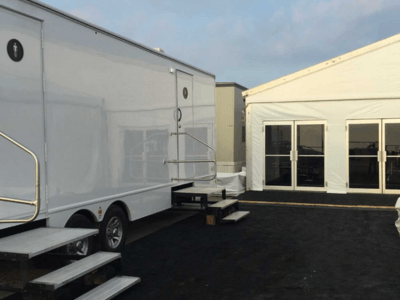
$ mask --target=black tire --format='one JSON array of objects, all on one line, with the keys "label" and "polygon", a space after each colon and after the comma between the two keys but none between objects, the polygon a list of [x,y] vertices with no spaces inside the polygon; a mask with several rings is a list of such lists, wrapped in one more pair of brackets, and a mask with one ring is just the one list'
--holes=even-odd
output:
[{"label": "black tire", "polygon": [[112,252],[120,252],[124,245],[126,240],[127,235],[128,221],[124,211],[120,207],[116,205],[111,205],[107,211],[103,220],[100,225],[99,234],[100,246],[103,251]]},{"label": "black tire", "polygon": [[[94,245],[94,241],[93,237],[89,237],[71,244],[63,248],[65,254],[74,255],[85,255],[85,256],[89,255],[93,253]],[[68,221],[65,226],[67,228],[94,228],[93,224],[92,223],[88,218],[83,215],[79,214],[74,214]],[[87,245],[87,247],[85,246],[81,251],[78,246],[80,241],[81,242],[86,245]]]}]

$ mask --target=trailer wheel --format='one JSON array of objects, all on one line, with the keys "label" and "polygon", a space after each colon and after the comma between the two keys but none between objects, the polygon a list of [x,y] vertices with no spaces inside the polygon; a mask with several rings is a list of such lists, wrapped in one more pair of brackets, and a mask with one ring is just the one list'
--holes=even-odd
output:
[{"label": "trailer wheel", "polygon": [[[67,255],[81,255],[86,256],[92,254],[94,242],[93,237],[89,237],[69,244],[65,247],[65,251]],[[93,226],[89,219],[83,215],[79,214],[75,214],[67,222],[65,227],[70,228],[93,228]]]},{"label": "trailer wheel", "polygon": [[116,205],[112,205],[107,211],[103,220],[101,223],[99,232],[100,246],[103,251],[114,252],[119,252],[122,248],[124,246],[127,234],[128,221],[124,211],[120,207]]}]

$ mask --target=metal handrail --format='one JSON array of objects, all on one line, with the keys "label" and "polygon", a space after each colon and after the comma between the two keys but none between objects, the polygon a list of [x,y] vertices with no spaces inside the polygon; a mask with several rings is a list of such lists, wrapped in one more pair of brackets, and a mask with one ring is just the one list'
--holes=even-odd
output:
[{"label": "metal handrail", "polygon": [[12,143],[29,154],[34,158],[35,164],[35,200],[33,201],[24,200],[4,197],[0,197],[0,201],[10,202],[20,204],[35,206],[35,212],[33,216],[29,219],[15,220],[0,220],[0,224],[3,223],[28,223],[34,221],[37,217],[39,213],[40,209],[40,174],[39,161],[36,155],[31,151],[24,146],[2,132],[0,130],[0,136]]},{"label": "metal handrail", "polygon": [[185,132],[171,132],[171,135],[187,135],[204,145],[213,151],[214,160],[167,160],[164,162],[169,163],[214,163],[214,173],[213,177],[209,179],[189,178],[172,178],[172,180],[177,180],[196,181],[211,181],[217,178],[217,173],[216,168],[217,170],[216,161],[216,157],[215,150],[210,146],[204,142],[190,134]]}]

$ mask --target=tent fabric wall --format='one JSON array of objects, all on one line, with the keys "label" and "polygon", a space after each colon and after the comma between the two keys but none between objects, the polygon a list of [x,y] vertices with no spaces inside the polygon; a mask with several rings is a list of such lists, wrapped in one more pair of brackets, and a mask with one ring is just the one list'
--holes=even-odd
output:
[{"label": "tent fabric wall", "polygon": [[264,189],[262,182],[264,175],[264,150],[262,126],[264,121],[303,121],[320,120],[327,121],[328,130],[327,134],[326,165],[326,180],[328,183],[327,193],[346,193],[347,171],[346,132],[345,128],[347,120],[368,119],[393,119],[400,118],[400,98],[396,100],[379,100],[328,101],[314,102],[284,103],[252,104],[252,128],[251,132],[252,144],[252,163],[251,161],[252,176],[251,189],[260,191]]}]

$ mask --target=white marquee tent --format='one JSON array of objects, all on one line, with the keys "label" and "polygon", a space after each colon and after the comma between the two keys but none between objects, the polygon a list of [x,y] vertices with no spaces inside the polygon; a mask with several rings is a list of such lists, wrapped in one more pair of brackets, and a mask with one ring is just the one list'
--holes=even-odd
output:
[{"label": "white marquee tent", "polygon": [[247,189],[259,191],[267,189],[282,190],[303,190],[326,191],[330,193],[400,193],[400,34],[378,42],[243,92],[246,102],[246,139]]}]

